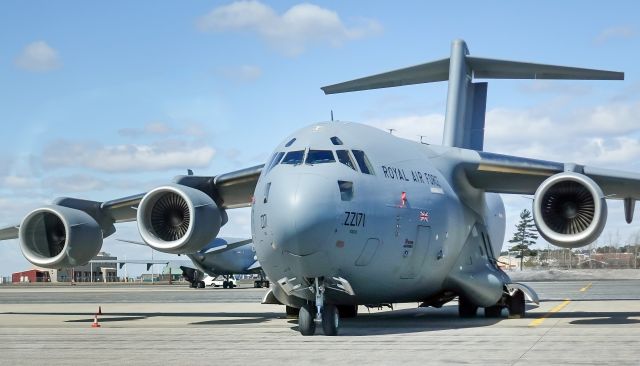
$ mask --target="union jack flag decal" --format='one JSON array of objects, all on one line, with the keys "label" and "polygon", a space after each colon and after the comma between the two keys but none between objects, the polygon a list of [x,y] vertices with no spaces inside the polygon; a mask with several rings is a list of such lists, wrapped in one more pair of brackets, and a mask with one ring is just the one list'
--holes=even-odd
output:
[{"label": "union jack flag decal", "polygon": [[422,221],[428,222],[430,218],[430,216],[428,212],[426,211],[421,211],[419,216],[419,220]]}]

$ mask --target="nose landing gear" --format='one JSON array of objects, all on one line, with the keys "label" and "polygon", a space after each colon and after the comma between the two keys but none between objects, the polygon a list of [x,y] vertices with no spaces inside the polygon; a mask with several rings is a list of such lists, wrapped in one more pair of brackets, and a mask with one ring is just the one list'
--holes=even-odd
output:
[{"label": "nose landing gear", "polygon": [[338,334],[339,322],[339,316],[337,307],[332,304],[325,304],[324,298],[325,296],[325,287],[322,279],[316,278],[314,285],[312,288],[315,294],[315,304],[310,303],[304,304],[300,310],[298,321],[299,331],[304,336],[315,335],[316,322],[320,322],[322,326],[325,335],[330,336],[334,336]]}]

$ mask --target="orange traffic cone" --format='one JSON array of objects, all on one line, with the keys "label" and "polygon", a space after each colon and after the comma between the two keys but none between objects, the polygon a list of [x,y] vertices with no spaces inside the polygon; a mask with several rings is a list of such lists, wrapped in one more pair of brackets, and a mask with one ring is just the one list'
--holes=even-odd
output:
[{"label": "orange traffic cone", "polygon": [[95,328],[100,327],[102,326],[98,323],[98,314],[95,314],[94,316],[94,320],[91,326],[91,327]]}]

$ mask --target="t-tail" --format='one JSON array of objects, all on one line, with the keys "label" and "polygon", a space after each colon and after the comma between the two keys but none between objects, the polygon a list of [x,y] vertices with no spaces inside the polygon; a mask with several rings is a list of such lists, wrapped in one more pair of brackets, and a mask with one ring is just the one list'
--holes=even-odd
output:
[{"label": "t-tail", "polygon": [[366,90],[449,80],[443,141],[443,145],[483,151],[483,146],[487,89],[487,82],[474,82],[473,78],[486,79],[556,79],[579,80],[624,80],[624,73],[611,71],[551,65],[476,57],[470,56],[466,43],[462,40],[453,40],[451,48],[451,56],[447,58],[328,86],[320,88],[327,94]]}]

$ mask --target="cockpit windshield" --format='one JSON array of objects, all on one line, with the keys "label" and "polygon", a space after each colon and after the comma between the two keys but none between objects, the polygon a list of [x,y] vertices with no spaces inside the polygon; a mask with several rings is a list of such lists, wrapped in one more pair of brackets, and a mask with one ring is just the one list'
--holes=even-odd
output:
[{"label": "cockpit windshield", "polygon": [[298,150],[286,152],[278,152],[273,155],[269,163],[265,167],[268,172],[278,164],[299,165],[304,162],[307,165],[325,164],[338,162],[347,166],[357,172],[358,170],[364,174],[375,175],[373,167],[363,150],[329,150],[309,149],[307,150]]},{"label": "cockpit windshield", "polygon": [[267,172],[268,172],[279,163],[282,158],[284,154],[284,152],[279,152],[275,153],[268,165],[267,168]]},{"label": "cockpit windshield", "polygon": [[363,151],[359,150],[352,150],[358,165],[362,173],[369,174],[373,175],[374,173],[373,169],[366,155]]},{"label": "cockpit windshield", "polygon": [[300,150],[296,151],[291,151],[287,153],[281,163],[282,164],[286,164],[297,165],[302,163],[304,155],[304,150]]},{"label": "cockpit windshield", "polygon": [[356,170],[354,162],[349,153],[348,150],[337,150],[336,152],[339,162],[349,167],[354,170]]},{"label": "cockpit windshield", "polygon": [[332,150],[313,150],[309,149],[305,162],[305,164],[314,165],[314,164],[331,163],[336,161],[333,154]]}]

